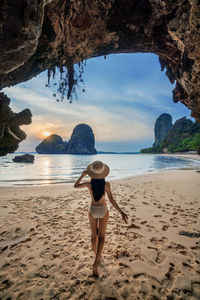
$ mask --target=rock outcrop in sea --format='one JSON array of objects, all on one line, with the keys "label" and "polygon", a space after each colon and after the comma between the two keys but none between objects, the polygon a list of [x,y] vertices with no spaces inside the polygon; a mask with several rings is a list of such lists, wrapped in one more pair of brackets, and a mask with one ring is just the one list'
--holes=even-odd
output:
[{"label": "rock outcrop in sea", "polygon": [[170,114],[164,113],[157,118],[157,119],[155,123],[154,131],[155,137],[155,141],[153,145],[154,146],[158,146],[164,139],[167,135],[169,131],[172,127],[173,126],[172,121],[172,116]]},{"label": "rock outcrop in sea", "polygon": [[[155,131],[155,142],[152,147],[143,149],[140,151],[143,153],[172,153],[176,152],[195,151],[199,154],[200,144],[200,124],[184,117],[176,121],[171,128],[171,116],[167,114],[162,114],[156,121],[155,128],[154,133]],[[163,115],[168,115],[167,117],[163,117]]]},{"label": "rock outcrop in sea", "polygon": [[89,126],[85,124],[78,124],[74,129],[70,139],[68,143],[68,153],[73,154],[96,154],[97,152],[95,148],[95,140],[93,132],[90,126]]},{"label": "rock outcrop in sea", "polygon": [[34,155],[29,154],[27,153],[28,154],[24,154],[22,155],[16,156],[13,158],[13,162],[28,163],[33,163],[34,161]]},{"label": "rock outcrop in sea", "polygon": [[37,153],[42,154],[60,154],[67,153],[67,143],[63,141],[61,137],[59,135],[53,134],[43,140],[35,149]]},{"label": "rock outcrop in sea", "polygon": [[78,124],[74,129],[72,134],[68,142],[62,140],[62,139],[59,135],[53,134],[50,136],[46,138],[37,146],[35,150],[40,154],[92,154],[96,154],[97,152],[95,148],[95,139],[94,134],[90,126],[86,124]]}]

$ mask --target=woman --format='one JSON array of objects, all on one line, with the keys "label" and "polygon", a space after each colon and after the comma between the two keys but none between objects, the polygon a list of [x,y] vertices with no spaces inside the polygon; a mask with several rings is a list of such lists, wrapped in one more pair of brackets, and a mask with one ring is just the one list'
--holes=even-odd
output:
[{"label": "woman", "polygon": [[[105,240],[105,233],[107,224],[109,217],[109,211],[106,204],[105,195],[106,193],[109,199],[109,200],[114,207],[118,210],[121,215],[122,219],[127,223],[128,216],[121,210],[113,198],[111,190],[110,183],[105,181],[105,177],[109,174],[109,167],[105,164],[100,161],[95,161],[87,167],[87,169],[83,171],[80,177],[74,185],[75,188],[79,188],[88,187],[91,197],[91,205],[89,211],[89,219],[91,227],[91,239],[92,247],[94,251],[95,255],[95,261],[93,265],[93,275],[98,277],[98,265],[100,261],[101,256]],[[91,176],[91,181],[82,183],[80,183],[82,178],[86,176],[87,175]]]}]

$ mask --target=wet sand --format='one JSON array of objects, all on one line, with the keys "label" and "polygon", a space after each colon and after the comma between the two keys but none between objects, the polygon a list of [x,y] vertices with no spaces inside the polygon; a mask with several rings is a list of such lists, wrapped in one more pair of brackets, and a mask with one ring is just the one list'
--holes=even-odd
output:
[{"label": "wet sand", "polygon": [[0,299],[168,299],[200,299],[200,240],[198,236],[200,232],[200,173],[195,170],[174,170],[124,179],[111,182],[114,197],[119,206],[130,216],[127,226],[121,219],[117,211],[111,206],[110,211],[110,217],[107,229],[106,240],[100,267],[99,268],[100,276],[96,280],[92,275],[92,265],[94,258],[90,242],[90,230],[88,218],[88,207],[90,202],[89,193],[86,189],[74,189],[72,184],[64,185],[33,187],[1,187],[0,212]]},{"label": "wet sand", "polygon": [[166,156],[171,156],[187,159],[197,160],[200,161],[200,155],[196,154],[184,153],[186,154],[182,153],[175,153],[173,154],[161,154],[159,155]]}]

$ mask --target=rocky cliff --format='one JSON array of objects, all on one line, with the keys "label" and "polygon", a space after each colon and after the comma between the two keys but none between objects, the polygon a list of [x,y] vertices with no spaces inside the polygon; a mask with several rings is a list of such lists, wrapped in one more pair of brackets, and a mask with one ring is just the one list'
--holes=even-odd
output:
[{"label": "rocky cliff", "polygon": [[173,125],[172,122],[172,118],[170,114],[165,113],[161,115],[157,118],[157,119],[155,123],[154,132],[155,137],[155,141],[153,145],[154,146],[158,146],[164,139]]},{"label": "rocky cliff", "polygon": [[66,142],[63,141],[61,137],[55,134],[53,134],[43,140],[36,148],[35,150],[40,154],[62,154],[67,152],[67,146]]},{"label": "rocky cliff", "polygon": [[96,154],[97,152],[95,148],[95,141],[93,132],[90,126],[89,126],[85,124],[78,124],[74,129],[70,139],[68,143],[68,153],[73,154]]},{"label": "rocky cliff", "polygon": [[190,120],[185,117],[183,117],[175,122],[174,124],[168,132],[164,139],[158,144],[154,144],[153,147],[148,148],[144,149],[141,150],[142,153],[172,153],[176,152],[193,151],[197,151],[200,147],[200,124],[191,120]]},{"label": "rocky cliff", "polygon": [[115,53],[154,53],[159,56],[161,70],[165,70],[170,82],[176,84],[173,94],[173,100],[176,102],[180,101],[190,109],[193,117],[200,122],[200,78],[199,74],[200,56],[200,33],[199,29],[200,9],[199,0],[170,0],[166,1],[156,0],[117,0],[99,1],[87,0],[74,1],[58,0],[5,0],[1,2],[0,25],[0,89],[30,79],[44,70],[48,70],[49,76],[54,75],[56,66],[64,76],[60,86],[61,94],[65,93],[69,99],[79,78],[74,71],[73,65],[88,58]]},{"label": "rocky cliff", "polygon": [[31,117],[32,117],[31,113],[29,109],[26,109],[18,113],[16,113],[12,112],[9,106],[10,102],[10,100],[4,93],[0,93],[0,156],[6,155],[8,153],[13,153],[18,148],[18,144],[26,138],[26,134],[20,128],[21,125],[27,125],[31,123]]},{"label": "rocky cliff", "polygon": [[95,148],[95,140],[93,132],[91,128],[91,127],[86,124],[80,124],[75,127],[68,143],[63,141],[61,137],[55,134],[53,134],[45,139],[37,146],[35,150],[40,154],[96,154],[97,152]]},{"label": "rocky cliff", "polygon": [[165,153],[175,152],[194,151],[192,150],[197,151],[200,146],[200,124],[196,122],[193,123],[192,120],[186,119],[186,117],[185,117],[176,121],[173,126],[164,140],[160,145],[160,147],[161,151]]}]

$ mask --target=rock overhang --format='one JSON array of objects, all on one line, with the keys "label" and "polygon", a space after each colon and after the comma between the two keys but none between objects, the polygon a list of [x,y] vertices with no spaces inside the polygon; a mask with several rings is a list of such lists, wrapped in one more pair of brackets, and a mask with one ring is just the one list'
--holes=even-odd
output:
[{"label": "rock overhang", "polygon": [[30,79],[46,69],[51,70],[56,66],[61,67],[66,65],[71,75],[69,85],[73,85],[73,64],[92,57],[116,53],[154,53],[158,55],[162,70],[166,69],[166,73],[171,83],[176,83],[173,93],[174,102],[180,101],[191,110],[191,116],[200,122],[200,5],[198,0],[188,1],[179,0],[175,1],[147,0],[138,1],[134,0],[82,1],[74,1],[56,0],[52,1],[36,0],[30,1],[24,0],[14,1],[5,0],[2,5],[0,36],[0,88],[13,85]]}]

